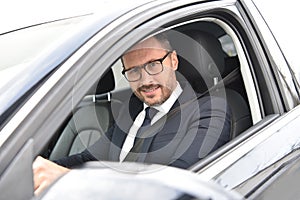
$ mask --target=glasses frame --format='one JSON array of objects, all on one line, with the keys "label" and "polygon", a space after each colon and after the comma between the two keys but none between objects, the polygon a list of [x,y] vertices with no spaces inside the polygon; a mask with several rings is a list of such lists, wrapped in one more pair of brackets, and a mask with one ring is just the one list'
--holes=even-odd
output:
[{"label": "glasses frame", "polygon": [[[163,61],[167,58],[170,53],[173,53],[173,51],[168,51],[162,58],[150,61],[142,65],[133,67],[129,69],[125,69],[124,65],[123,67],[122,74],[123,74],[127,81],[131,82],[135,82],[141,79],[142,77],[142,75],[141,70],[139,71],[140,73],[140,77],[138,79],[134,80],[128,80],[127,76],[124,74],[128,71],[134,69],[143,69],[150,75],[153,76],[151,75],[156,75],[162,72],[163,72],[164,68]],[[149,73],[146,69],[146,65],[147,66],[152,63],[157,61],[160,62],[161,66],[162,66],[162,70],[160,72],[153,74]]]}]

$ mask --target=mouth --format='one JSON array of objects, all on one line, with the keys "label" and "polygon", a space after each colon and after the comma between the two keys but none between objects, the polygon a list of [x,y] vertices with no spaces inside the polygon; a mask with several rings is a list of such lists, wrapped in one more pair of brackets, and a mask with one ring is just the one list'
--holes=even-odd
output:
[{"label": "mouth", "polygon": [[154,85],[149,85],[140,87],[139,90],[142,94],[143,93],[148,97],[154,96],[156,92],[161,86],[158,84]]}]

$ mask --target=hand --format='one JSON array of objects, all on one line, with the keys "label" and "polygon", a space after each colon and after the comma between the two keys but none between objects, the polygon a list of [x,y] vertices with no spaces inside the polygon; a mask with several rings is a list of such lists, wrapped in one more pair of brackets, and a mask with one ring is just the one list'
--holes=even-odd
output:
[{"label": "hand", "polygon": [[33,163],[33,167],[34,183],[35,196],[39,194],[52,183],[58,178],[63,175],[70,171],[70,169],[60,166],[55,163],[45,159],[39,156],[40,157],[37,157]]}]

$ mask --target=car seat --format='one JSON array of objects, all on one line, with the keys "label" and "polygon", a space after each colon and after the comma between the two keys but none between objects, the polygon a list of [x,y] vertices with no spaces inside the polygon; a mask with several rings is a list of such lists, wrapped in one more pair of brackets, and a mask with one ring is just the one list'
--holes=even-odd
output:
[{"label": "car seat", "polygon": [[[248,103],[242,95],[239,89],[243,84],[240,73],[238,60],[228,62],[227,59],[229,60],[223,50],[220,41],[213,35],[211,33],[198,30],[189,29],[189,30],[179,32],[177,31],[171,31],[168,35],[172,46],[176,51],[179,59],[178,74],[179,80],[183,79],[188,81],[196,92],[205,95],[221,96],[226,98],[232,113],[232,119],[231,138],[235,137],[252,125],[251,115]],[[235,88],[231,86],[238,86]]]},{"label": "car seat", "polygon": [[[89,146],[95,143],[101,136],[101,134],[105,133],[112,124],[114,120],[111,109],[113,102],[109,97],[110,92],[115,88],[115,83],[113,73],[111,68],[100,80],[97,86],[96,93],[97,94],[86,97],[76,109],[67,125],[64,129],[53,149],[49,157],[50,160],[55,160],[67,156],[82,152],[84,150]],[[98,94],[102,94],[102,99],[95,98]]]}]

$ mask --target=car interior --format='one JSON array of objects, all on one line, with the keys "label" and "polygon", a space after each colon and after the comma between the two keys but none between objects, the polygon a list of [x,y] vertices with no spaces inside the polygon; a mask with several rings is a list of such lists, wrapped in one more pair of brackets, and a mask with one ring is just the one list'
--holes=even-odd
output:
[{"label": "car interior", "polygon": [[[177,72],[178,81],[187,80],[199,96],[208,95],[220,96],[226,98],[232,113],[232,123],[231,138],[233,139],[252,125],[252,119],[246,92],[240,70],[240,65],[238,56],[234,51],[234,46],[228,34],[218,25],[212,22],[200,21],[176,27],[166,32],[172,46],[176,50],[179,60],[179,64]],[[73,111],[72,115],[61,130],[53,139],[47,150],[49,159],[54,160],[66,156],[79,153],[99,139],[104,132],[112,125],[122,103],[122,99],[127,97],[132,93],[129,87],[121,88],[116,87],[118,81],[116,73],[122,74],[119,72],[114,72],[111,67],[100,79],[98,83],[90,91],[82,101]],[[119,61],[114,65],[120,65]]]}]

